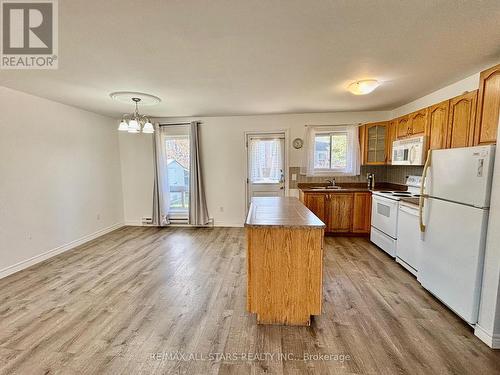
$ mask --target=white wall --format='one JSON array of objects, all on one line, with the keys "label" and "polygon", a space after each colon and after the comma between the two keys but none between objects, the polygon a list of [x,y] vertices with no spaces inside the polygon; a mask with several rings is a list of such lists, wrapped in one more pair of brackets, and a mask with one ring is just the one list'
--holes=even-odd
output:
[{"label": "white wall", "polygon": [[122,195],[119,148],[115,120],[65,105],[5,88],[0,86],[0,277],[4,276],[64,250],[123,222]]},{"label": "white wall", "polygon": [[392,111],[392,119],[438,103],[462,94],[467,91],[472,91],[477,89],[479,85],[479,78],[480,72],[478,72],[466,78],[442,88],[429,94],[397,108]]},{"label": "white wall", "polygon": [[130,225],[141,225],[141,217],[151,217],[152,213],[153,177],[153,136],[148,134],[131,134],[119,132],[119,142],[121,162],[123,194],[123,207],[125,224]]},{"label": "white wall", "polygon": [[[390,118],[390,112],[347,112],[341,113],[292,114],[280,115],[240,116],[191,118],[171,118],[157,120],[161,122],[180,122],[196,120],[201,121],[201,151],[209,215],[214,218],[216,226],[240,226],[244,223],[245,209],[245,200],[246,160],[244,136],[245,131],[254,131],[289,130],[290,141],[297,137],[304,138],[305,124],[321,125],[355,123],[385,120]],[[140,224],[141,216],[151,216],[153,174],[152,165],[152,146],[151,135],[120,134],[120,146],[124,192],[124,210],[126,224]],[[301,162],[301,153],[289,145],[289,166],[299,166]]]}]

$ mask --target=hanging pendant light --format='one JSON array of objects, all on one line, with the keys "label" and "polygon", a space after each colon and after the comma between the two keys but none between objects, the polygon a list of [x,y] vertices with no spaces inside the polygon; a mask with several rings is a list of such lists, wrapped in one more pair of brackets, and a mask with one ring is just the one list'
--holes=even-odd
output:
[{"label": "hanging pendant light", "polygon": [[152,123],[148,122],[146,122],[143,127],[142,132],[147,134],[151,134],[154,133],[154,128]]},{"label": "hanging pendant light", "polygon": [[147,116],[139,114],[138,109],[138,104],[141,100],[141,98],[135,97],[130,98],[135,104],[135,110],[133,114],[124,114],[118,128],[119,131],[125,131],[129,133],[140,133],[141,131],[146,134],[150,134],[154,133],[154,128],[150,120]]},{"label": "hanging pendant light", "polygon": [[122,120],[119,125],[118,130],[121,131],[128,131],[128,124],[124,121]]}]

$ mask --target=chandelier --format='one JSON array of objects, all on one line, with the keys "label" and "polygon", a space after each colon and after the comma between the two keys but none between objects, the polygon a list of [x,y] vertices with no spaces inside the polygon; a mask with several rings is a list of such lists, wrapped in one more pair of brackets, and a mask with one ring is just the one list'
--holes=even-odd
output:
[{"label": "chandelier", "polygon": [[154,129],[153,125],[148,117],[144,115],[139,114],[138,109],[138,104],[142,99],[137,97],[132,97],[131,99],[135,104],[135,110],[133,114],[124,114],[118,128],[119,131],[126,131],[129,133],[140,133],[142,130],[142,133],[150,134],[154,133]]}]

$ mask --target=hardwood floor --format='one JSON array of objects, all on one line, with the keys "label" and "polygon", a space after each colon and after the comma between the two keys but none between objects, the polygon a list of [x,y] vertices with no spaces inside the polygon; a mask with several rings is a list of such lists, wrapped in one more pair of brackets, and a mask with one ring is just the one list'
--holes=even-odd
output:
[{"label": "hardwood floor", "polygon": [[[498,374],[500,370],[500,351],[491,350],[474,336],[471,329],[419,286],[413,277],[365,239],[332,237],[326,238],[325,254],[323,314],[312,321],[312,327],[256,326],[255,316],[246,313],[246,270],[243,228],[188,229],[180,228],[165,229],[126,227],[0,281],[0,374],[258,374]],[[304,352],[309,355],[332,354],[332,358],[303,361]],[[226,358],[213,354],[214,360],[204,360],[210,353],[224,353]],[[236,358],[237,353],[248,353],[246,358]],[[285,353],[285,360],[278,360],[279,353]]]}]

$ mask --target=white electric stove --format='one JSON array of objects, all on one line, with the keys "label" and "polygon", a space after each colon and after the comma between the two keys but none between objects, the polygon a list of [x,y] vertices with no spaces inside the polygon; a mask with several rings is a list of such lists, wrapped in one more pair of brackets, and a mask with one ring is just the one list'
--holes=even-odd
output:
[{"label": "white electric stove", "polygon": [[398,224],[399,201],[404,197],[409,198],[418,198],[419,196],[421,181],[421,176],[408,176],[406,181],[407,191],[375,191],[372,195],[372,206],[371,229],[370,237],[371,241],[393,257],[396,257],[396,248]]}]

